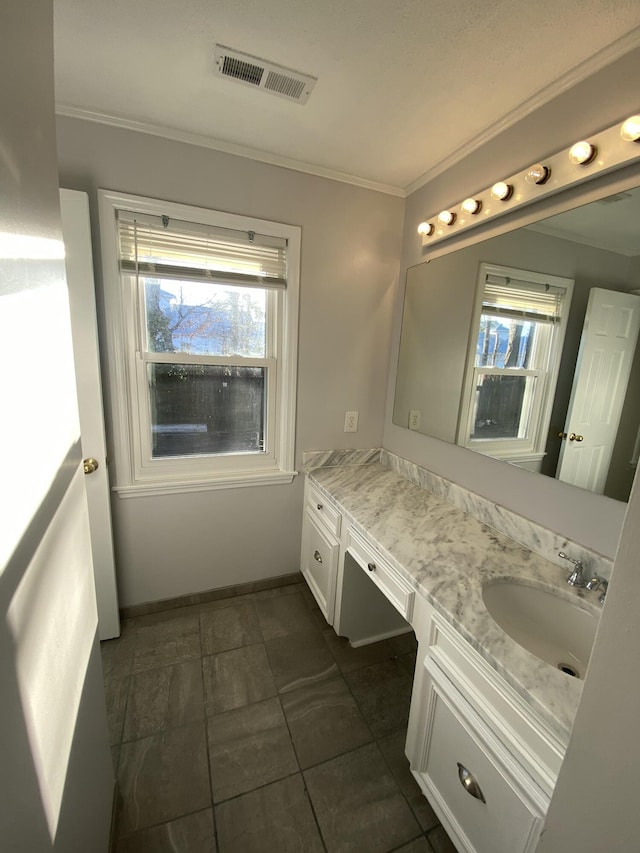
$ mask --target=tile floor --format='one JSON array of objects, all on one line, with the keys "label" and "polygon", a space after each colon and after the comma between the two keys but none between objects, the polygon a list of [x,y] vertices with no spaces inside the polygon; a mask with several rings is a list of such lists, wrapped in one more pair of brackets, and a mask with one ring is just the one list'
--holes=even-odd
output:
[{"label": "tile floor", "polygon": [[114,761],[121,793],[115,853],[323,853],[456,853],[453,846],[412,777],[403,752],[415,655],[413,634],[354,650],[328,627],[304,583],[124,620],[121,638],[101,644]]}]

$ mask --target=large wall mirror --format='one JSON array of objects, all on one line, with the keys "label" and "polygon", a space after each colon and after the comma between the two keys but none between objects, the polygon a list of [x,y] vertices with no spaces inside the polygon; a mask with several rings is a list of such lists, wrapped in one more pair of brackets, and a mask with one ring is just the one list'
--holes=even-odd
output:
[{"label": "large wall mirror", "polygon": [[636,341],[640,313],[640,188],[628,190],[416,265],[408,270],[393,417],[394,423],[617,499],[627,502],[640,450],[640,348]]}]

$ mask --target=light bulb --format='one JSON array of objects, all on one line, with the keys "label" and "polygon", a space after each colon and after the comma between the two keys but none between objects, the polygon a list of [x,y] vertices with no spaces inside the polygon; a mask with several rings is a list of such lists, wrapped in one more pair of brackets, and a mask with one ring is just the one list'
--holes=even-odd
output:
[{"label": "light bulb", "polygon": [[594,159],[597,153],[596,147],[587,141],[579,141],[573,145],[569,151],[569,158],[571,162],[577,165],[586,165]]},{"label": "light bulb", "polygon": [[449,210],[443,210],[438,215],[438,220],[443,224],[449,226],[453,224],[456,218],[456,214]]},{"label": "light bulb", "polygon": [[464,200],[461,205],[462,210],[470,215],[474,215],[480,212],[482,205],[481,201],[470,197]]},{"label": "light bulb", "polygon": [[640,115],[634,115],[627,119],[622,125],[620,130],[620,134],[623,140],[632,142],[640,140]]},{"label": "light bulb", "polygon": [[506,201],[512,194],[513,190],[513,186],[501,181],[494,184],[491,190],[491,197],[496,200]]},{"label": "light bulb", "polygon": [[528,169],[525,175],[525,181],[530,184],[542,185],[547,181],[551,173],[549,168],[542,164],[535,164]]},{"label": "light bulb", "polygon": [[430,236],[434,230],[434,226],[430,223],[425,221],[420,223],[417,230],[420,235],[425,236]]}]

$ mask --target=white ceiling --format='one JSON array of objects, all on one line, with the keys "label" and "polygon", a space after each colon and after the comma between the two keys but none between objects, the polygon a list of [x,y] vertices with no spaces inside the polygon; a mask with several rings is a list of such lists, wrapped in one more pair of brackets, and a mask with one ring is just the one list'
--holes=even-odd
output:
[{"label": "white ceiling", "polygon": [[[502,127],[525,114],[532,105],[555,95],[569,80],[580,79],[640,42],[640,0],[360,0],[54,0],[56,88],[57,111],[208,144],[212,147],[404,194]],[[319,78],[306,106],[294,103],[213,75],[213,53],[216,42]]]}]

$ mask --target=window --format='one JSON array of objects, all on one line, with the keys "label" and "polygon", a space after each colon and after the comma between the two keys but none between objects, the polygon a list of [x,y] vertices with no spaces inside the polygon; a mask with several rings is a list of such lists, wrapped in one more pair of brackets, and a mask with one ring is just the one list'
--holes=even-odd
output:
[{"label": "window", "polygon": [[459,443],[484,453],[506,459],[543,459],[573,283],[570,279],[485,264],[480,264],[479,295],[473,322],[460,430]]},{"label": "window", "polygon": [[110,367],[116,438],[116,490],[125,495],[292,481],[293,472],[298,285],[300,229],[240,216],[100,191],[100,218],[104,260],[107,318],[110,328]]}]

